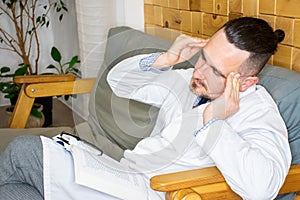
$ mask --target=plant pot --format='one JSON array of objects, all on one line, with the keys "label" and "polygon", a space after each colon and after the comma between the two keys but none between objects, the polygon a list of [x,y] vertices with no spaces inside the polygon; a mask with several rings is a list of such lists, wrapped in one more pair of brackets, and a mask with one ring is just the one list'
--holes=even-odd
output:
[{"label": "plant pot", "polygon": [[43,109],[42,112],[45,117],[45,121],[43,127],[47,127],[51,125],[52,125],[53,121],[52,117],[53,101],[53,97],[40,97],[35,99],[35,103],[37,103],[43,105]]},{"label": "plant pot", "polygon": [[[35,103],[34,106],[36,106],[38,111],[41,113],[42,117],[40,118],[30,115],[27,122],[26,127],[27,128],[34,128],[41,127],[43,126],[45,121],[45,117],[43,113],[42,114],[43,106],[43,105]],[[12,106],[8,106],[5,110],[8,117],[8,122],[10,122],[14,108],[15,107],[13,104]]]},{"label": "plant pot", "polygon": [[[51,125],[52,125],[53,121],[52,117],[53,101],[53,97],[39,97],[35,99],[35,103],[40,104],[43,106],[42,112],[45,118],[45,123],[44,121],[43,127],[47,127]],[[15,97],[10,99],[11,105],[12,106],[14,106],[16,104],[18,97],[19,96],[15,96]]]}]

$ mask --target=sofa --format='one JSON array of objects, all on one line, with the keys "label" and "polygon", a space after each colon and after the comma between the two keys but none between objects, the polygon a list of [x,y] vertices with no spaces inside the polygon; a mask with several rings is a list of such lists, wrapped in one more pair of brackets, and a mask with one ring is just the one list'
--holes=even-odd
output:
[{"label": "sofa", "polygon": [[[18,135],[42,135],[51,137],[63,131],[67,131],[73,133],[103,149],[106,154],[118,160],[122,157],[124,149],[132,149],[140,140],[149,135],[152,129],[159,110],[158,108],[132,100],[121,98],[114,95],[107,83],[106,77],[110,69],[116,64],[122,60],[131,56],[146,53],[161,51],[166,51],[172,42],[167,40],[154,37],[129,27],[116,27],[110,29],[106,43],[106,49],[103,63],[101,67],[90,96],[89,109],[89,114],[88,118],[85,122],[78,124],[74,127],[58,127],[46,128],[24,129],[0,129],[0,152],[2,152],[10,141]],[[289,140],[292,153],[292,164],[300,164],[300,74],[294,71],[274,66],[267,65],[259,75],[260,80],[259,84],[263,85],[270,93],[276,102],[288,129],[289,133]],[[178,64],[174,68],[191,68],[195,62],[194,57],[190,61]],[[132,132],[137,134],[126,134]],[[116,116],[121,116],[116,120]],[[296,184],[300,185],[300,181]]]}]

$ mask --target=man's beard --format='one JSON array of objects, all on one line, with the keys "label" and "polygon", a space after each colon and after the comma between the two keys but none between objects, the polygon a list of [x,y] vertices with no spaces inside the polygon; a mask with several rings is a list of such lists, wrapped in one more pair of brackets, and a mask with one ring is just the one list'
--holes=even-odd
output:
[{"label": "man's beard", "polygon": [[211,99],[211,97],[206,93],[204,93],[204,90],[199,91],[196,89],[200,89],[199,88],[196,83],[197,80],[199,86],[200,84],[205,90],[206,91],[207,91],[207,87],[202,81],[198,79],[192,78],[190,84],[190,90],[195,94],[198,96],[199,96],[203,97],[207,99]]}]

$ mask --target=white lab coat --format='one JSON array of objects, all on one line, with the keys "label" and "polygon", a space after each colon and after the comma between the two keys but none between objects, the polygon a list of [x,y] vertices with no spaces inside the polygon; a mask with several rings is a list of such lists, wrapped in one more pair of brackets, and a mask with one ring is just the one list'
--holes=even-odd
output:
[{"label": "white lab coat", "polygon": [[[189,89],[189,83],[193,70],[175,70],[158,73],[150,71],[144,71],[139,68],[139,60],[148,55],[140,55],[122,61],[109,72],[108,81],[116,95],[144,102],[160,108],[156,124],[150,137],[144,139],[138,143],[134,150],[126,150],[123,158],[120,162],[129,167],[145,174],[145,182],[149,184],[149,178],[157,174],[217,165],[232,189],[245,199],[273,199],[281,187],[289,168],[291,161],[291,157],[285,125],[273,100],[263,87],[257,85],[240,94],[240,109],[237,113],[226,120],[218,120],[195,137],[194,132],[200,129],[203,125],[202,113],[207,103],[192,109],[196,97]],[[45,194],[65,190],[54,187],[60,176],[51,171],[55,170],[50,163],[59,157],[49,153],[44,154],[48,161],[44,161],[45,185]],[[85,192],[97,194],[97,192],[85,188],[81,190],[74,186],[78,192],[71,198],[86,197]],[[164,199],[164,194],[155,192],[149,187],[148,191],[149,199]],[[44,148],[44,152],[51,151],[47,142],[43,138]],[[66,191],[71,190],[74,184],[69,182]],[[106,195],[98,191],[98,195]],[[70,163],[67,169],[72,168]]]}]

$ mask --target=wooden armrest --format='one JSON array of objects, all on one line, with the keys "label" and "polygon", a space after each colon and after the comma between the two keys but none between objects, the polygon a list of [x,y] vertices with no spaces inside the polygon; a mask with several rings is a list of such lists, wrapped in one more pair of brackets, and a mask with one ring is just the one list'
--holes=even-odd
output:
[{"label": "wooden armrest", "polygon": [[[160,175],[155,176],[151,178],[150,182],[152,189],[165,192],[169,192],[179,190],[190,188],[195,191],[199,194],[204,196],[208,193],[218,193],[227,191],[232,193],[224,178],[220,172],[216,167],[207,167],[209,168],[198,169],[185,171],[166,174]],[[279,192],[279,194],[283,194],[293,192],[300,192],[300,164],[296,164],[291,166],[283,186],[282,187]]]},{"label": "wooden armrest", "polygon": [[51,96],[68,95],[75,94],[90,93],[93,87],[95,82],[95,78],[91,78],[89,79],[81,79],[73,81],[59,82],[36,83],[30,84],[26,87],[25,91],[28,96],[36,98],[37,97],[44,97]]},{"label": "wooden armrest", "polygon": [[[44,97],[51,96],[66,95],[77,94],[90,93],[95,83],[95,78],[75,80],[75,76],[73,81],[67,81],[61,82],[61,80],[58,82],[52,82],[57,78],[57,76],[49,81],[46,79],[42,79],[46,82],[40,83],[29,83],[23,84],[18,98],[17,103],[14,109],[11,121],[9,127],[12,128],[24,128],[26,125],[32,106],[36,97]],[[24,79],[30,80],[31,78],[27,79],[27,77]],[[21,78],[17,80],[22,80]]]},{"label": "wooden armrest", "polygon": [[44,83],[55,82],[59,82],[74,81],[76,78],[76,76],[72,74],[57,74],[59,75],[53,74],[55,75],[33,75],[19,76],[15,76],[14,78],[14,82],[17,83],[21,84],[26,83]]},{"label": "wooden armrest", "polygon": [[151,187],[152,189],[165,192],[170,191],[178,190],[184,188],[188,188],[196,186],[205,185],[207,185],[213,183],[218,183],[226,181],[220,172],[216,167],[206,167],[208,168],[197,169],[171,173],[159,175],[152,177],[150,181]]}]

